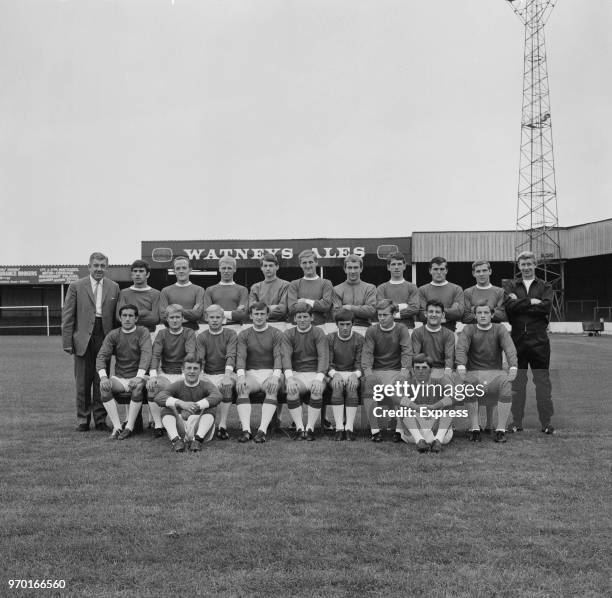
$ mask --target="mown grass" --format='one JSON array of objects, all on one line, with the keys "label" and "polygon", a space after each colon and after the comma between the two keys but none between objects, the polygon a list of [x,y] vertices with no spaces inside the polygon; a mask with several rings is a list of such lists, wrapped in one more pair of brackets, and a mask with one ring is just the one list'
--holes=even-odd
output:
[{"label": "mown grass", "polygon": [[[108,442],[105,434],[74,432],[72,361],[60,351],[58,338],[3,337],[1,347],[0,401],[2,406],[0,551],[3,562],[0,595],[125,596],[585,596],[609,596],[610,526],[610,405],[612,338],[553,337],[553,373],[557,435],[548,438],[539,431],[533,396],[529,400],[525,431],[502,446],[486,441],[476,447],[459,436],[439,455],[419,455],[411,446],[364,441],[336,443],[324,438],[314,443],[294,443],[280,435],[264,445],[212,442],[201,455],[173,454],[168,442],[144,434],[124,442]],[[8,579],[66,579],[66,590],[8,590]]]}]

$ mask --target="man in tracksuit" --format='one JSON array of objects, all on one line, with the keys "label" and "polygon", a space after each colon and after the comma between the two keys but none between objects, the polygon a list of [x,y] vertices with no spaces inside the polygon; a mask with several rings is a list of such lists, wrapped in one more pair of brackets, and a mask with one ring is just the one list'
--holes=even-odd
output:
[{"label": "man in tracksuit", "polygon": [[513,396],[512,409],[513,425],[508,428],[516,432],[522,431],[524,411],[526,399],[527,369],[531,367],[536,393],[537,408],[542,430],[545,434],[553,434],[554,430],[550,422],[554,411],[551,396],[551,385],[549,372],[550,358],[550,344],[547,331],[553,298],[553,290],[550,284],[535,277],[536,259],[532,252],[522,252],[517,259],[522,278],[510,281],[505,287],[508,297],[505,306],[509,322],[512,327],[511,336],[517,350],[518,362],[518,374],[512,385]]}]

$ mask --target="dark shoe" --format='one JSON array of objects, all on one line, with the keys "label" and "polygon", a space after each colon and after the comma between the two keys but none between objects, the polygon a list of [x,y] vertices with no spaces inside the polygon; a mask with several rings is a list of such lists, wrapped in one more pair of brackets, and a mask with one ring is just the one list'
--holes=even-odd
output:
[{"label": "dark shoe", "polygon": [[260,444],[260,443],[264,443],[267,441],[266,434],[266,433],[261,430],[258,430],[255,435],[254,440],[254,442]]},{"label": "dark shoe", "polygon": [[504,431],[495,431],[495,435],[494,440],[497,443],[506,443],[507,441],[506,432]]},{"label": "dark shoe", "polygon": [[297,430],[293,438],[293,440],[302,441],[306,440],[306,432],[303,430]]},{"label": "dark shoe", "polygon": [[164,436],[164,428],[154,428],[153,433],[153,437],[156,438],[160,438]]},{"label": "dark shoe", "polygon": [[334,429],[334,427],[330,421],[326,419],[324,419],[322,423],[323,429],[327,431],[330,431]]},{"label": "dark shoe", "polygon": [[219,427],[219,428],[216,433],[216,438],[220,440],[227,440],[229,439],[229,435],[227,431],[224,427]]},{"label": "dark shoe", "polygon": [[309,429],[308,428],[305,432],[305,439],[308,441],[315,441],[316,439],[313,431]]},{"label": "dark shoe", "polygon": [[394,443],[398,443],[402,441],[402,436],[400,432],[395,431],[393,434],[392,442]]},{"label": "dark shoe", "polygon": [[430,451],[433,453],[440,453],[442,450],[442,446],[439,440],[435,439],[431,444],[430,447]]},{"label": "dark shoe", "polygon": [[515,424],[511,424],[508,428],[508,432],[512,433],[516,433],[523,432],[523,428],[521,423],[520,425]]},{"label": "dark shoe", "polygon": [[370,439],[373,442],[380,443],[378,442],[383,442],[382,433],[383,432],[379,431],[378,432],[371,434]]},{"label": "dark shoe", "polygon": [[345,440],[346,436],[344,431],[342,430],[336,430],[335,434],[334,435],[334,440],[337,441],[341,441]]},{"label": "dark shoe", "polygon": [[238,440],[241,443],[245,443],[250,441],[253,437],[250,431],[243,430]]},{"label": "dark shoe", "polygon": [[542,432],[548,435],[553,435],[554,433],[554,427],[549,424],[550,425],[545,426],[542,428]]},{"label": "dark shoe", "polygon": [[202,447],[203,443],[201,440],[195,439],[191,441],[189,448],[191,452],[198,452],[202,451]]},{"label": "dark shoe", "polygon": [[179,437],[177,436],[171,441],[173,448],[176,453],[181,452],[181,453],[185,451],[185,444],[183,440]]},{"label": "dark shoe", "polygon": [[348,430],[348,428],[345,432],[346,438],[346,440],[351,441],[355,441],[356,439],[356,435],[354,431],[352,430]]},{"label": "dark shoe", "polygon": [[128,438],[133,434],[132,430],[126,427],[121,431],[121,432],[118,437],[118,440],[124,440]]},{"label": "dark shoe", "polygon": [[416,447],[419,453],[424,453],[429,452],[430,448],[429,444],[423,439],[420,439],[416,445]]},{"label": "dark shoe", "polygon": [[102,422],[95,425],[95,429],[96,431],[105,432],[111,432],[112,430],[106,423]]},{"label": "dark shoe", "polygon": [[118,440],[119,437],[122,431],[121,429],[115,429],[110,435],[108,439],[111,440]]},{"label": "dark shoe", "polygon": [[480,442],[482,441],[481,434],[480,430],[473,430],[469,432],[469,440],[472,442]]},{"label": "dark shoe", "polygon": [[85,423],[82,423],[77,425],[76,430],[80,432],[85,432],[89,431],[89,424]]}]

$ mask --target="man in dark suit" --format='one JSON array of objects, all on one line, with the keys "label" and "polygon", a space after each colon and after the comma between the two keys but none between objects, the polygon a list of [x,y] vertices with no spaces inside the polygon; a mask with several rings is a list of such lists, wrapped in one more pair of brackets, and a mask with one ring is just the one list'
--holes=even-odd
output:
[{"label": "man in dark suit", "polygon": [[88,431],[92,413],[96,430],[108,431],[106,424],[106,411],[102,405],[99,385],[100,380],[95,367],[96,357],[105,337],[113,328],[116,305],[119,293],[119,285],[105,277],[108,259],[104,254],[96,252],[89,257],[89,275],[70,284],[65,299],[62,315],[62,335],[63,351],[74,356],[74,369],[76,385],[77,431]]}]

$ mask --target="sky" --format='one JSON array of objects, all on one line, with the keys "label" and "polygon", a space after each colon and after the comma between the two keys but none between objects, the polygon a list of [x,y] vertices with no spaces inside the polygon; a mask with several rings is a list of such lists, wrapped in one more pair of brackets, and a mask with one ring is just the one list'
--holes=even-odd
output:
[{"label": "sky", "polygon": [[[523,64],[524,28],[505,0],[439,0],[428,2],[389,0],[0,0],[0,264],[80,264],[96,249],[108,254],[112,263],[129,263],[140,256],[141,240],[270,239],[409,236],[413,231],[450,230],[512,230],[516,221]],[[608,0],[559,0],[545,26],[560,226],[568,226],[611,217],[612,175],[612,3]]]}]

